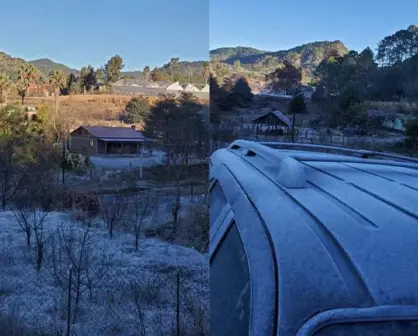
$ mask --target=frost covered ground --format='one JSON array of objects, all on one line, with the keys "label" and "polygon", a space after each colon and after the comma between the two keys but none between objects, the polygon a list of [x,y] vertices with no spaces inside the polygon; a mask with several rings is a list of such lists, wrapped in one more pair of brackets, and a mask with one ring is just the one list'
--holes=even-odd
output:
[{"label": "frost covered ground", "polygon": [[[65,334],[68,317],[68,300],[69,266],[72,265],[72,306],[70,311],[71,335],[175,335],[177,308],[180,313],[180,335],[207,335],[209,311],[209,280],[208,257],[192,249],[149,238],[140,240],[138,252],[134,248],[134,235],[121,230],[115,231],[112,240],[100,220],[79,222],[73,220],[70,214],[54,212],[47,215],[43,230],[44,256],[40,273],[35,267],[35,236],[29,249],[26,244],[26,238],[12,211],[0,212],[0,321],[2,330],[16,330],[18,326],[30,331],[50,335]],[[180,287],[176,286],[178,274]],[[80,297],[76,305],[77,292]]]},{"label": "frost covered ground", "polygon": [[[157,203],[151,215],[144,219],[144,221],[142,225],[143,229],[147,229],[156,228],[163,226],[168,222],[172,220],[172,207],[176,200],[176,196],[156,196]],[[180,217],[185,217],[196,207],[203,206],[205,203],[205,195],[198,194],[200,195],[186,196],[179,196],[180,208],[179,213]],[[122,197],[121,199],[118,195],[114,195],[103,195],[104,199],[111,200],[117,202],[123,200],[126,204],[135,203],[137,200],[138,195],[129,197],[129,196]]]},{"label": "frost covered ground", "polygon": [[161,151],[153,151],[152,155],[141,157],[136,157],[110,156],[90,156],[89,159],[95,167],[102,168],[114,169],[118,169],[143,166],[144,167],[159,165],[163,163],[165,158],[165,153]]},{"label": "frost covered ground", "polygon": [[[98,168],[115,169],[133,168],[146,167],[150,167],[165,164],[166,158],[165,152],[161,151],[153,151],[152,155],[144,155],[143,157],[135,156],[90,156],[89,159],[92,163],[94,167]],[[195,159],[190,159],[190,164],[197,164],[202,162],[202,159],[193,158]]]}]

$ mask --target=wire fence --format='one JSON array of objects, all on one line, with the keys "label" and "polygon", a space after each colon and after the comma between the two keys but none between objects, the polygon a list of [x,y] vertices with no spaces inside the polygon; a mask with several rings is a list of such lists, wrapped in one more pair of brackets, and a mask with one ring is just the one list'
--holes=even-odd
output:
[{"label": "wire fence", "polygon": [[[418,156],[418,149],[408,143],[408,138],[402,135],[381,137],[377,136],[349,135],[336,130],[305,128],[300,127],[295,129],[295,137],[293,142],[322,145],[338,146],[343,148],[362,149],[390,152],[412,156]],[[267,142],[271,141],[280,142],[292,142],[292,131],[286,128],[260,127],[256,125],[241,124],[229,121],[214,128],[212,124],[212,134],[211,153],[217,149],[225,147],[234,140],[241,139],[262,142]]]}]

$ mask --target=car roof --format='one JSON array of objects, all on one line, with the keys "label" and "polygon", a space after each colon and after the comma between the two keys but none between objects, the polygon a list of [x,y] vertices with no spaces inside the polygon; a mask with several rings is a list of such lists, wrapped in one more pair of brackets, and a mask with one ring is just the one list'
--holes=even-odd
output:
[{"label": "car roof", "polygon": [[[276,256],[279,282],[279,327],[299,326],[312,316],[326,310],[352,307],[357,308],[386,305],[418,305],[418,160],[389,154],[342,149],[332,147],[289,144],[276,144],[283,149],[270,148],[275,144],[269,143],[262,144],[238,139],[227,148],[219,150],[212,155],[211,161],[215,169],[217,165],[225,165],[239,182],[262,218],[269,233]],[[338,152],[344,154],[313,153],[312,149],[325,151]],[[216,175],[222,187],[222,176]]]}]

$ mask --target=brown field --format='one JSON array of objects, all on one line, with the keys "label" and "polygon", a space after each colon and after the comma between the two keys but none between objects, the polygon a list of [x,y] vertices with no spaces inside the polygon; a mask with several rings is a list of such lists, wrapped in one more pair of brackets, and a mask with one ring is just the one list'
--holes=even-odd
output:
[{"label": "brown field", "polygon": [[[66,120],[70,126],[71,130],[81,125],[118,125],[122,126],[122,125],[118,118],[123,111],[126,104],[131,98],[131,96],[103,95],[71,95],[67,96],[59,96],[59,114],[61,120]],[[42,105],[48,105],[53,109],[55,102],[55,98],[52,96],[48,97],[26,97],[26,105],[31,106],[38,107]],[[16,99],[9,102],[18,104],[21,103]],[[152,98],[149,99],[153,102]]]},{"label": "brown field", "polygon": [[[130,126],[119,122],[119,116],[123,111],[127,102],[134,96],[128,95],[93,94],[79,95],[59,96],[59,112],[61,120],[65,120],[70,126],[71,131],[81,125],[125,126]],[[55,99],[52,95],[48,97],[26,97],[26,105],[31,106],[38,107],[44,104],[53,107],[55,103]],[[20,101],[17,97],[13,99],[9,99],[9,103],[20,104]],[[152,105],[159,97],[148,97]],[[202,101],[203,104],[208,104],[208,101]]]}]

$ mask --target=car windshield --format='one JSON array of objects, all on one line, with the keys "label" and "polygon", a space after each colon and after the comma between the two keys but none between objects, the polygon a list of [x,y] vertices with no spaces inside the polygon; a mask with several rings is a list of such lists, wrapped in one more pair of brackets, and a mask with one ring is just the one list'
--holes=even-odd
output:
[{"label": "car windshield", "polygon": [[382,322],[377,322],[344,323],[332,325],[322,328],[315,333],[314,336],[350,336],[354,335],[371,336],[414,336],[418,335],[418,321],[392,321]]}]

